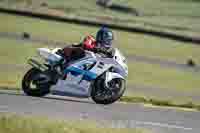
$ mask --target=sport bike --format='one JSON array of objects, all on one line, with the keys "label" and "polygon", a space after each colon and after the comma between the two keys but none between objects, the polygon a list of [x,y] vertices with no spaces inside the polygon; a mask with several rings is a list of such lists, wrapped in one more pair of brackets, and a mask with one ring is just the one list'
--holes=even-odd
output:
[{"label": "sport bike", "polygon": [[124,93],[126,88],[126,78],[128,74],[128,69],[125,58],[121,52],[115,47],[114,54],[113,58],[108,58],[105,56],[89,51],[85,51],[85,57],[69,62],[66,66],[65,59],[56,52],[61,48],[56,48],[52,50],[45,48],[37,48],[37,57],[32,58],[27,61],[32,67],[24,76],[22,82],[22,88],[25,94],[29,96],[33,96],[40,97],[50,94],[56,95],[67,96],[82,98],[87,98],[91,97],[93,101],[99,104],[109,104],[113,103],[119,99]]}]

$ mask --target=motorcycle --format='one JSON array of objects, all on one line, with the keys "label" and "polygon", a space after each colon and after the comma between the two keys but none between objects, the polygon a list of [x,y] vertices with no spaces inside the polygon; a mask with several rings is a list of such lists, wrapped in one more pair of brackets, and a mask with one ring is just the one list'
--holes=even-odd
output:
[{"label": "motorcycle", "polygon": [[56,48],[52,50],[45,48],[38,48],[37,51],[39,58],[32,58],[27,61],[32,67],[24,76],[22,82],[22,88],[25,94],[29,96],[33,96],[40,97],[50,94],[64,96],[68,96],[82,98],[87,98],[91,97],[94,102],[98,104],[109,104],[113,103],[119,99],[124,93],[126,88],[126,78],[128,74],[128,69],[125,58],[120,51],[116,47],[113,58],[109,58],[105,57],[100,54],[94,53],[90,51],[85,51],[86,55],[82,58],[71,62],[67,65],[63,65],[64,58],[56,52],[61,48]]}]

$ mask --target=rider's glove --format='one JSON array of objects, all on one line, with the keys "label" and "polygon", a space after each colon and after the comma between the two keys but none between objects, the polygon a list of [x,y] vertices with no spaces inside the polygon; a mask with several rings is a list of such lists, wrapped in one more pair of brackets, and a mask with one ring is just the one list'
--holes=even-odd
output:
[{"label": "rider's glove", "polygon": [[56,53],[56,54],[62,56],[60,57],[64,57],[64,51],[61,49],[59,49]]}]

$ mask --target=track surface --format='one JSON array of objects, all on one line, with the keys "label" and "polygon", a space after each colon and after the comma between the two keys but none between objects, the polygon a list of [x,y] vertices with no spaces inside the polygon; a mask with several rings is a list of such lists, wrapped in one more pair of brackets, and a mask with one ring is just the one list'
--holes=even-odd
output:
[{"label": "track surface", "polygon": [[200,112],[186,111],[175,109],[156,107],[146,107],[141,104],[129,104],[117,103],[110,105],[105,106],[103,105],[98,105],[94,103],[88,99],[77,99],[66,97],[62,97],[54,96],[50,95],[43,98],[39,98],[26,96],[21,92],[12,91],[4,90],[0,90],[0,112],[13,112],[18,114],[29,115],[36,115],[48,117],[58,119],[71,120],[71,119],[75,120],[84,119],[95,121],[102,125],[108,125],[112,127],[140,127],[149,129],[153,131],[153,133],[199,133],[200,131],[199,122],[200,124]]}]

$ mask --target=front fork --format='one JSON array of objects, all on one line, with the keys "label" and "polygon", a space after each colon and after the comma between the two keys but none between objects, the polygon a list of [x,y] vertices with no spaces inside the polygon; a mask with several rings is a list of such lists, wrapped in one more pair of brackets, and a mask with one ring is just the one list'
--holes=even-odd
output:
[{"label": "front fork", "polygon": [[124,77],[117,73],[110,72],[106,72],[105,79],[105,83],[106,87],[108,87],[109,89],[109,87],[108,83],[113,79],[119,79],[117,78],[122,79],[124,79]]},{"label": "front fork", "polygon": [[105,77],[105,85],[108,89],[109,87],[108,83],[112,78],[112,74],[111,76],[110,72],[106,72]]}]

